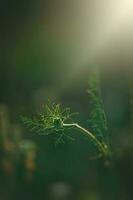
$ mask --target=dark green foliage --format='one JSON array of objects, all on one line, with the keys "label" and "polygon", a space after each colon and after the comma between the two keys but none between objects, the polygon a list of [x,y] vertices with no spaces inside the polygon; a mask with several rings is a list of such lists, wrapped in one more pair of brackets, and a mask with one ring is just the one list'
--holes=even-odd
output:
[{"label": "dark green foliage", "polygon": [[108,142],[107,124],[106,114],[105,113],[102,100],[100,86],[100,79],[98,71],[96,69],[95,71],[93,70],[89,78],[89,91],[88,89],[90,103],[91,111],[89,117],[88,123],[90,128],[92,132],[94,132],[97,137],[98,137],[100,141],[104,143],[108,143],[109,141]]}]

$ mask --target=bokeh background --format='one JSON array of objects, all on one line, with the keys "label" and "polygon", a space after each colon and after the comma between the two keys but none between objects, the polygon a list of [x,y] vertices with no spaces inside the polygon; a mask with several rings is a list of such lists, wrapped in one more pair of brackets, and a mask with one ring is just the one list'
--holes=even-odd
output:
[{"label": "bokeh background", "polygon": [[[133,137],[132,133],[133,127],[133,82],[132,77],[133,53],[133,4],[132,0],[63,0],[25,0],[21,1],[15,0],[0,0],[0,14],[1,18],[0,22],[0,199],[4,200],[27,199],[32,200],[36,199],[57,200],[124,200],[132,200],[133,196],[132,186],[133,182]],[[108,133],[110,138],[112,151],[114,152],[114,162],[113,167],[107,168],[101,160],[89,160],[89,145],[87,140],[81,135],[74,132],[75,142],[68,142],[64,145],[54,146],[51,139],[43,136],[36,135],[25,128],[20,119],[20,116],[32,116],[37,112],[50,100],[71,108],[72,112],[80,112],[76,119],[84,126],[89,116],[89,97],[86,91],[88,87],[88,81],[90,74],[90,68],[98,68],[101,75],[101,88],[104,105],[108,121]]]}]

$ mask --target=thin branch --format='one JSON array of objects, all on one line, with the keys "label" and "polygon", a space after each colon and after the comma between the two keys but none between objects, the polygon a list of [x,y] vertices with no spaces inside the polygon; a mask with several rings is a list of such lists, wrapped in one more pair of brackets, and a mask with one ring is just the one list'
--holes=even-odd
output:
[{"label": "thin branch", "polygon": [[107,154],[107,147],[108,149],[107,145],[104,144],[104,145],[96,138],[94,134],[89,131],[78,124],[76,123],[72,123],[74,124],[63,124],[64,127],[72,127],[77,129],[88,136],[91,140],[92,139],[102,153],[105,155]]}]

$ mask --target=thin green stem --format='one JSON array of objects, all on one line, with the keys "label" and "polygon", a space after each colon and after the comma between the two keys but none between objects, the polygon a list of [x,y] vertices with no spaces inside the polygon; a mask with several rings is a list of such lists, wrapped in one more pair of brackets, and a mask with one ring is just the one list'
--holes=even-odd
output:
[{"label": "thin green stem", "polygon": [[95,136],[94,134],[84,128],[78,124],[76,123],[72,123],[74,124],[63,124],[64,127],[72,127],[77,129],[88,136],[91,140],[92,139],[97,146],[101,153],[103,153],[105,156],[107,152],[107,146],[102,144]]}]

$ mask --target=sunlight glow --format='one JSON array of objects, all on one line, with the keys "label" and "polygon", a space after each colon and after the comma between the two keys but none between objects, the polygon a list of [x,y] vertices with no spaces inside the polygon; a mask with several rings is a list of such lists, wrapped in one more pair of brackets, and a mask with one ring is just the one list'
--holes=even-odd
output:
[{"label": "sunlight glow", "polygon": [[[71,69],[71,74],[69,75],[69,79],[73,80],[77,78],[79,73],[80,72],[84,71],[85,68],[91,66],[100,64],[98,62],[99,57],[105,52],[109,50],[113,46],[110,46],[113,40],[114,44],[113,48],[115,48],[115,42],[116,44],[118,39],[122,45],[127,39],[130,44],[130,42],[131,38],[128,38],[128,33],[132,34],[133,28],[132,29],[133,19],[133,0],[111,0],[110,5],[108,0],[105,4],[100,11],[100,13],[96,13],[96,11],[94,11],[94,19],[96,15],[96,23],[95,21],[96,26],[91,36],[92,37],[88,37],[90,29],[91,29],[89,25],[88,26],[88,32],[86,28],[82,36],[85,40],[85,41],[80,50],[75,57],[75,65],[72,66],[76,66]],[[101,17],[103,9],[105,8],[106,12],[105,17]],[[86,17],[85,21],[84,22],[86,26],[87,24],[88,18]],[[85,12],[87,12],[86,9],[85,7]],[[123,47],[124,49],[124,44]]]},{"label": "sunlight glow", "polygon": [[104,26],[100,26],[100,30],[97,30],[97,33],[93,39],[89,48],[91,53],[90,58],[92,57],[96,58],[95,57],[99,52],[104,51],[111,39],[115,37],[115,36],[119,34],[119,38],[124,39],[123,37],[123,33],[124,31],[132,26],[133,18],[133,1],[131,0],[118,0],[114,2],[111,3],[115,5],[111,7],[111,12],[110,9],[107,17],[104,22],[102,22],[100,23],[105,25]]}]

